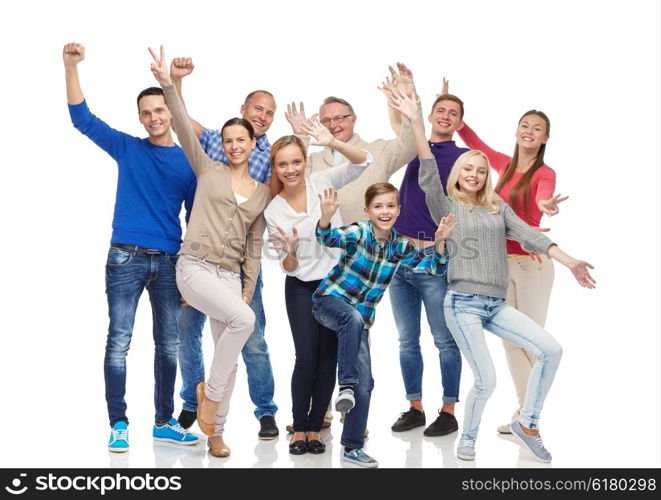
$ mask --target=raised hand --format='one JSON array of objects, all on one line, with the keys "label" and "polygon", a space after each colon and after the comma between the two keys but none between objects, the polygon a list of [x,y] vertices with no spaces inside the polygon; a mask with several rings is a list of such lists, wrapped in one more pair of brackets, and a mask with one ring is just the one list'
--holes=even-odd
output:
[{"label": "raised hand", "polygon": [[[398,73],[394,73],[396,74],[395,81],[396,85],[402,93],[411,97],[414,98],[415,92],[415,85],[414,85],[412,72],[404,63],[398,62],[395,64],[397,65]],[[392,75],[393,71],[392,68],[389,68]]]},{"label": "raised hand", "polygon": [[277,232],[269,234],[268,239],[270,246],[269,248],[273,249],[279,252],[283,252],[295,257],[298,244],[298,233],[296,227],[292,227],[292,235],[288,235],[280,226],[276,226]]},{"label": "raised hand", "polygon": [[333,139],[332,135],[328,129],[320,124],[317,113],[308,120],[301,123],[300,128],[302,132],[313,137],[313,139],[309,143],[310,145],[329,146]]},{"label": "raised hand", "polygon": [[560,197],[562,195],[558,194],[549,199],[545,200],[538,200],[538,208],[545,214],[549,216],[553,216],[559,214],[559,209],[558,204],[568,199],[568,196]]},{"label": "raised hand", "polygon": [[192,58],[179,57],[172,60],[170,67],[170,77],[174,80],[183,78],[193,72],[194,66]]},{"label": "raised hand", "polygon": [[160,49],[160,57],[157,56],[150,46],[148,49],[153,58],[155,62],[151,64],[151,70],[155,77],[158,82],[163,86],[169,86],[173,83],[169,73],[164,52],[164,48],[161,44]]},{"label": "raised hand", "polygon": [[63,49],[63,59],[65,66],[70,67],[74,67],[85,58],[85,49],[83,45],[78,43],[72,42],[65,45]]},{"label": "raised hand", "polygon": [[307,121],[305,113],[303,101],[299,103],[299,108],[297,111],[296,105],[293,100],[292,103],[287,105],[287,110],[285,113],[285,117],[288,122],[292,127],[294,134],[302,135],[307,133],[302,130],[301,125]]},{"label": "raised hand", "polygon": [[331,188],[325,188],[323,195],[319,194],[320,204],[322,219],[326,218],[329,220],[334,215],[337,210],[339,206],[337,199],[338,193],[335,189]]},{"label": "raised hand", "polygon": [[435,233],[435,241],[446,240],[451,233],[453,231],[457,224],[454,220],[455,220],[455,215],[451,213],[448,216],[441,218],[437,229]]},{"label": "raised hand", "polygon": [[[396,86],[396,81],[393,76],[392,81],[388,75],[382,83],[381,87],[377,86],[377,89],[381,91],[385,95],[386,99],[389,99]],[[389,68],[393,74],[395,70],[390,66]]]},{"label": "raised hand", "polygon": [[415,92],[412,96],[406,95],[396,88],[394,90],[389,98],[389,105],[400,112],[412,121],[417,114],[417,105],[415,101],[416,99]]},{"label": "raised hand", "polygon": [[571,271],[574,275],[578,283],[583,287],[591,289],[595,288],[596,282],[587,269],[595,269],[592,265],[584,261],[576,261],[569,266],[568,266]]},{"label": "raised hand", "polygon": [[447,79],[444,77],[443,78],[442,89],[440,94],[436,94],[436,97],[440,97],[441,95],[445,95],[449,94],[449,80],[445,80]]}]

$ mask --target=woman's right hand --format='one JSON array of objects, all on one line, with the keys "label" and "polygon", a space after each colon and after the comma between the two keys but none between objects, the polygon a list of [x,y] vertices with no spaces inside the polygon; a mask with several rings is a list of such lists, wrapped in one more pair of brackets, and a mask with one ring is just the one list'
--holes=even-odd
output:
[{"label": "woman's right hand", "polygon": [[268,241],[270,244],[270,248],[279,252],[283,252],[296,257],[296,253],[298,244],[298,233],[296,227],[292,227],[292,235],[288,235],[280,226],[276,227],[277,232],[269,234]]},{"label": "woman's right hand", "polygon": [[156,54],[150,46],[148,49],[153,58],[155,62],[151,64],[151,70],[155,77],[158,82],[163,86],[169,86],[173,85],[173,84],[166,62],[164,52],[164,48],[162,44],[160,47],[160,59]]},{"label": "woman's right hand", "polygon": [[318,114],[314,114],[309,120],[306,120],[300,124],[300,131],[314,138],[309,143],[310,145],[329,146],[334,139],[330,131],[326,127],[322,126],[318,119]]},{"label": "woman's right hand", "polygon": [[412,97],[403,93],[399,90],[395,88],[389,97],[389,105],[400,112],[410,120],[413,121],[418,114],[415,93]]}]

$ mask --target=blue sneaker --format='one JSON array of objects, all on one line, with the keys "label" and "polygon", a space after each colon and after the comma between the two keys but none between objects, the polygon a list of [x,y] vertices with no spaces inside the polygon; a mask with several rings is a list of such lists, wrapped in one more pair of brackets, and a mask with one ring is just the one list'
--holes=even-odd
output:
[{"label": "blue sneaker", "polygon": [[532,454],[539,460],[546,463],[552,462],[552,454],[545,448],[539,433],[536,435],[527,435],[521,428],[521,426],[517,420],[514,420],[510,425],[511,432],[521,443],[525,445]]},{"label": "blue sneaker", "polygon": [[126,422],[122,421],[117,421],[112,429],[108,445],[108,450],[111,452],[125,452],[129,451],[128,434],[128,427]]},{"label": "blue sneaker", "polygon": [[163,441],[183,445],[197,445],[199,438],[191,432],[187,432],[178,422],[175,418],[171,418],[168,423],[161,426],[153,426],[153,437],[155,441]]},{"label": "blue sneaker", "polygon": [[475,440],[461,438],[457,447],[457,458],[464,460],[471,461],[475,459]]},{"label": "blue sneaker", "polygon": [[358,467],[365,468],[378,468],[378,462],[373,458],[367,454],[361,449],[355,449],[349,452],[345,450],[343,452],[342,459],[343,461]]}]

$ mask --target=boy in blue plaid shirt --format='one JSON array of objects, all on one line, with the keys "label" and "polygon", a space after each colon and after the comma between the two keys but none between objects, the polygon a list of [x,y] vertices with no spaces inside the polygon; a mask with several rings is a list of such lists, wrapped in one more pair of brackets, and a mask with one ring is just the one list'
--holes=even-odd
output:
[{"label": "boy in blue plaid shirt", "polygon": [[421,250],[412,245],[407,238],[400,235],[393,228],[400,211],[398,190],[390,183],[383,182],[370,185],[365,194],[365,212],[369,219],[338,228],[330,228],[330,219],[339,206],[336,191],[328,188],[320,198],[322,215],[316,230],[317,238],[323,245],[343,249],[338,263],[324,279],[313,295],[313,314],[320,323],[338,334],[338,380],[340,388],[335,404],[336,410],[346,414],[341,442],[344,447],[342,460],[360,467],[375,468],[379,463],[362,450],[373,383],[368,338],[368,331],[374,321],[375,309],[400,264],[435,275],[445,273],[447,258],[443,254],[446,239],[454,227],[452,214],[442,219],[435,234],[435,245]]}]

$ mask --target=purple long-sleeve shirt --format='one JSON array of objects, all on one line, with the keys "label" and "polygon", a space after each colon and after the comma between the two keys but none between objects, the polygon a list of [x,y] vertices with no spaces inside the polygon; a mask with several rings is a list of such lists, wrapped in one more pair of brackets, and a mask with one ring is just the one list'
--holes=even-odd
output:
[{"label": "purple long-sleeve shirt", "polygon": [[[396,231],[401,234],[422,240],[433,241],[437,226],[434,222],[427,206],[424,193],[418,182],[418,175],[420,167],[420,162],[417,156],[408,165],[400,189],[401,212],[395,224]],[[454,141],[434,142],[429,141],[430,147],[435,157],[444,191],[446,187],[448,176],[457,158],[470,149],[457,147]]]}]

